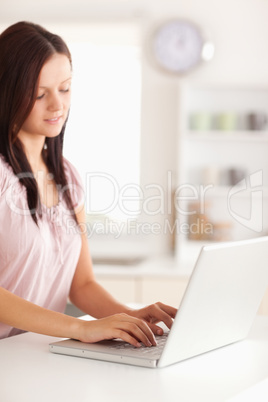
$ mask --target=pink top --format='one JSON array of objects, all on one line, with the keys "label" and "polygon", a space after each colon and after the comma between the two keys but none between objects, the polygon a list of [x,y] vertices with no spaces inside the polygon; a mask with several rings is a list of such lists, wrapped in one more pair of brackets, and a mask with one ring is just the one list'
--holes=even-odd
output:
[{"label": "pink top", "polygon": [[[0,286],[21,297],[45,308],[60,312],[64,312],[72,280],[78,260],[81,248],[81,238],[76,224],[62,197],[62,193],[59,190],[59,201],[57,205],[49,208],[43,205],[43,217],[38,222],[39,228],[34,222],[29,211],[25,188],[14,174],[11,168],[0,154]],[[76,170],[65,158],[64,165],[68,184],[71,190],[71,195],[75,208],[83,204],[84,196],[80,178]],[[0,339],[24,332],[18,329],[0,323]]]}]

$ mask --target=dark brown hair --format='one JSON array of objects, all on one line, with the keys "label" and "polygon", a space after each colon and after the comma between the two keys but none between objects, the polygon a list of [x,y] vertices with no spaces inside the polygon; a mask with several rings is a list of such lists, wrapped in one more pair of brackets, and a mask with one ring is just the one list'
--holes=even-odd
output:
[{"label": "dark brown hair", "polygon": [[[71,55],[67,46],[61,37],[49,32],[39,25],[23,21],[15,24],[6,29],[0,36],[0,152],[12,168],[15,175],[18,175],[20,182],[26,187],[28,206],[34,220],[37,225],[37,215],[41,216],[40,200],[37,183],[33,176],[21,174],[27,172],[32,172],[21,142],[17,136],[24,122],[29,115],[36,101],[39,75],[44,63],[55,53],[66,55],[72,65]],[[46,138],[43,153],[43,157],[49,170],[53,174],[56,184],[63,188],[67,186],[63,163],[62,150],[66,121],[61,132],[56,138]],[[64,191],[63,196],[69,209],[73,212],[73,205],[69,191]]]}]

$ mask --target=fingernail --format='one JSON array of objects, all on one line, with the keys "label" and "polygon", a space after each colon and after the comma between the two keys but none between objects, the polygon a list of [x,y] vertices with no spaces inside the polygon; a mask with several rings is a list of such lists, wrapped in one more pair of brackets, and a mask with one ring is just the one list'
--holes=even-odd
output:
[{"label": "fingernail", "polygon": [[156,331],[157,335],[162,335],[163,334],[163,330],[159,329]]}]

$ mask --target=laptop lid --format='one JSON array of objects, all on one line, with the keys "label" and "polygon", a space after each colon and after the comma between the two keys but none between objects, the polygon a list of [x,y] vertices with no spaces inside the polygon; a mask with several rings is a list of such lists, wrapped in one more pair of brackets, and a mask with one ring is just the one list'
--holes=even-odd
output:
[{"label": "laptop lid", "polygon": [[268,284],[268,236],[249,240],[225,243],[219,243],[214,245],[203,247],[189,282],[159,363],[160,367],[180,361],[240,340],[246,337],[251,327]]},{"label": "laptop lid", "polygon": [[[51,352],[148,367],[163,367],[237,341],[246,337],[250,329],[268,284],[268,236],[255,239],[235,242],[221,243],[203,247],[195,266],[174,322],[161,355],[151,356],[155,348],[146,348],[148,353],[144,354],[138,349],[132,348],[114,347],[115,341],[106,341],[93,344],[87,344],[73,340],[65,340],[52,343],[49,348]],[[119,347],[123,342],[118,343]]]}]

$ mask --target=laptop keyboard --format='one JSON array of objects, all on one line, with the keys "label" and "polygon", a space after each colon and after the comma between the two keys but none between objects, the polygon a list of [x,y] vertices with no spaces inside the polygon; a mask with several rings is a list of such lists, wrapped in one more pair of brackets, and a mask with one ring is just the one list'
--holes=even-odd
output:
[{"label": "laptop keyboard", "polygon": [[148,347],[143,345],[139,348],[135,347],[134,346],[124,342],[114,342],[114,344],[110,346],[109,345],[109,349],[122,351],[123,352],[129,352],[140,353],[144,355],[151,354],[149,355],[160,356],[161,354],[167,339],[168,333],[165,333],[161,336],[156,336],[157,345],[156,346]]}]

